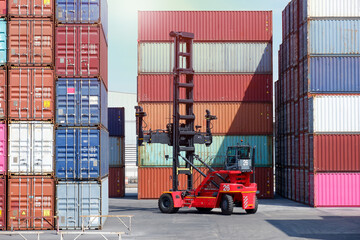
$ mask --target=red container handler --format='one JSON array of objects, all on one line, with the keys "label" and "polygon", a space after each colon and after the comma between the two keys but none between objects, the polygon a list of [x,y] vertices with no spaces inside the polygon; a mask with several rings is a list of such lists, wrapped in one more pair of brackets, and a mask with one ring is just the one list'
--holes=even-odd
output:
[{"label": "red container handler", "polygon": [[6,230],[6,178],[4,175],[0,175],[0,230]]},{"label": "red container handler", "polygon": [[37,230],[54,229],[54,218],[55,214],[54,210],[55,204],[55,181],[52,177],[34,176],[22,176],[20,177],[12,177],[8,179],[7,220],[7,228],[10,230]]},{"label": "red container handler", "polygon": [[[272,102],[272,75],[249,75],[245,74],[241,75],[218,75],[213,74],[209,75],[194,75],[194,100],[198,102]],[[172,95],[173,93],[173,79],[171,75],[151,74],[147,75],[138,75],[138,102],[171,102],[173,99]],[[185,98],[185,89],[181,89],[180,94],[180,98]],[[183,75],[181,81],[185,82],[185,78]]]},{"label": "red container handler", "polygon": [[210,41],[214,42],[235,41],[259,41],[268,42],[272,41],[272,11],[138,11],[138,41],[171,41],[169,34],[173,30],[180,31],[191,32],[195,33],[194,41]]},{"label": "red container handler", "polygon": [[114,198],[124,197],[125,195],[125,167],[110,167],[109,170],[109,197]]},{"label": "red container handler", "polygon": [[55,29],[55,39],[56,43],[55,50],[55,67],[57,77],[62,78],[100,78],[104,83],[106,88],[108,88],[108,48],[101,25],[93,24],[60,24]]}]

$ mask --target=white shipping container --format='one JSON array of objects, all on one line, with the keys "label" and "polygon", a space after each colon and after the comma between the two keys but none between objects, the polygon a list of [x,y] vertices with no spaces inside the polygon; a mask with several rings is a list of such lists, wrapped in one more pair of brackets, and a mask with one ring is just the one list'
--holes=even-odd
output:
[{"label": "white shipping container", "polygon": [[360,0],[303,0],[303,16],[312,17],[360,17]]},{"label": "white shipping container", "polygon": [[309,99],[309,122],[310,132],[319,133],[360,133],[360,96],[357,95],[351,96],[330,95],[332,96],[317,96]]},{"label": "white shipping container", "polygon": [[9,145],[8,156],[8,170],[9,174],[20,175],[38,175],[51,174],[53,173],[54,141],[54,125],[46,122],[26,121],[14,122],[9,123],[9,134],[8,138],[9,140],[8,147]]},{"label": "white shipping container", "polygon": [[[193,68],[196,73],[272,73],[272,47],[271,43],[193,43]],[[138,69],[139,73],[169,73],[173,71],[174,52],[173,43],[140,43],[138,52],[139,64]],[[185,59],[180,63],[181,67],[186,67]]]}]

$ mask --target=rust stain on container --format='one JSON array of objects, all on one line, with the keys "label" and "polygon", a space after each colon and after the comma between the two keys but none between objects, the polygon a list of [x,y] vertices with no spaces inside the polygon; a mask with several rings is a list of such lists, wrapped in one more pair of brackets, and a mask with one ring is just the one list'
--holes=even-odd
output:
[{"label": "rust stain on container", "polygon": [[[211,114],[217,116],[217,120],[213,121],[212,133],[216,135],[269,135],[273,134],[273,128],[272,105],[271,103],[244,103],[238,102],[236,103],[198,103],[194,104],[194,113],[196,117],[195,125],[202,126],[202,131],[206,131],[206,122],[205,118],[206,110],[210,110]],[[152,130],[161,129],[165,129],[167,124],[172,121],[172,104],[166,103],[143,103],[139,105],[142,106],[147,115],[144,119],[147,124],[147,130],[151,128]],[[182,105],[179,113],[185,115],[185,109]]]},{"label": "rust stain on container", "polygon": [[7,100],[8,102],[7,95],[7,70],[4,68],[0,68],[0,119],[4,120],[7,116]]},{"label": "rust stain on container", "polygon": [[55,184],[54,179],[47,177],[23,176],[25,177],[12,177],[8,179],[8,197],[7,220],[8,229],[21,230],[32,230],[53,229],[54,223],[54,202]]},{"label": "rust stain on container", "polygon": [[8,64],[26,66],[32,65],[41,66],[48,66],[53,65],[54,26],[52,21],[45,19],[18,19],[9,21],[8,26]]},{"label": "rust stain on container", "polygon": [[9,90],[9,113],[8,118],[12,120],[54,120],[54,99],[55,95],[54,90],[54,71],[49,68],[32,67],[34,68],[13,68],[9,70],[9,79],[11,79],[8,86]]},{"label": "rust stain on container", "polygon": [[8,0],[8,13],[10,17],[29,17],[27,18],[34,17],[44,17],[42,18],[48,17],[52,17],[54,12],[54,0],[33,0],[29,1],[19,0],[18,1],[14,0]]},{"label": "rust stain on container", "polygon": [[[242,101],[247,102],[272,102],[272,75],[246,75],[234,75],[231,74],[227,75],[194,75],[194,100],[198,102],[238,102]],[[169,102],[173,100],[172,97],[173,90],[172,89],[173,79],[171,75],[138,75],[138,102]],[[181,89],[180,93],[180,97],[185,98],[185,89]],[[185,83],[185,76],[182,75],[181,81]]]},{"label": "rust stain on container", "polygon": [[109,197],[115,198],[118,197],[124,197],[125,195],[125,167],[110,167],[109,170]]}]

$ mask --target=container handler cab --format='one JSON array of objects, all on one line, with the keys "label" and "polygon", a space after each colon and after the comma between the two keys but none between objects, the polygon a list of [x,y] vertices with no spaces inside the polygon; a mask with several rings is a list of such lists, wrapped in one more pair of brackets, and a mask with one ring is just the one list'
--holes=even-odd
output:
[{"label": "container handler cab", "polygon": [[[200,132],[200,126],[195,126],[195,116],[193,112],[193,90],[194,86],[193,79],[194,72],[192,66],[192,46],[194,37],[194,33],[180,32],[171,32],[169,36],[174,37],[174,44],[175,54],[173,76],[173,122],[168,124],[165,130],[143,131],[143,119],[147,115],[140,106],[136,107],[138,145],[141,146],[143,142],[168,144],[173,147],[173,164],[172,189],[162,194],[159,199],[158,204],[160,211],[164,213],[176,213],[181,207],[195,207],[199,212],[204,213],[210,212],[214,208],[221,208],[222,213],[226,215],[231,215],[233,211],[234,206],[243,208],[249,214],[256,213],[258,206],[256,195],[257,189],[256,183],[251,183],[251,177],[254,177],[255,148],[247,145],[228,146],[224,169],[220,170],[216,170],[203,161],[199,156],[195,154],[195,148],[194,144],[204,144],[209,147],[212,142],[211,125],[211,121],[216,120],[216,116],[211,115],[209,110],[206,111],[206,132]],[[194,170],[199,172],[205,178],[197,188],[193,189],[193,172]],[[178,190],[178,174],[183,174],[187,175],[187,190]],[[209,169],[208,175],[204,174],[199,168],[195,166],[194,160],[198,161]],[[180,82],[180,75],[185,75],[185,82]],[[184,91],[185,98],[180,99],[180,91]],[[180,105],[184,105],[185,112],[180,112]],[[181,159],[185,162],[185,166],[179,164]]]}]

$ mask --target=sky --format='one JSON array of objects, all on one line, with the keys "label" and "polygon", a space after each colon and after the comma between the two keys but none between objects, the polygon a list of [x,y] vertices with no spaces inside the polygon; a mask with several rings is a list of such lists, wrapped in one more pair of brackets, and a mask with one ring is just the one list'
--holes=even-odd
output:
[{"label": "sky", "polygon": [[109,62],[108,66],[109,76],[109,91],[123,92],[128,93],[136,93],[137,89],[137,16],[138,10],[171,10],[175,11],[188,10],[207,10],[222,11],[230,10],[234,11],[249,10],[260,10],[273,11],[273,71],[274,81],[278,80],[278,52],[282,39],[282,11],[290,0],[177,0],[107,0],[109,11],[109,30],[108,39]]}]

